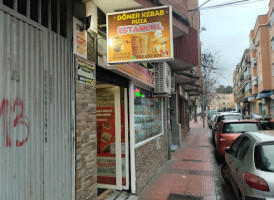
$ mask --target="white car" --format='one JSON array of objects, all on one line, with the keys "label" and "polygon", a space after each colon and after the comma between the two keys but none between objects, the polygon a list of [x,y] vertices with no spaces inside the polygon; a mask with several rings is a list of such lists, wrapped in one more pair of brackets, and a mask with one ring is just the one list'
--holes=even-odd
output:
[{"label": "white car", "polygon": [[270,131],[266,131],[250,132],[245,133],[240,136],[232,143],[231,147],[227,147],[225,157],[225,163],[222,167],[221,172],[223,177],[225,181],[231,184],[239,200],[245,199],[248,200],[274,200],[274,130]]}]

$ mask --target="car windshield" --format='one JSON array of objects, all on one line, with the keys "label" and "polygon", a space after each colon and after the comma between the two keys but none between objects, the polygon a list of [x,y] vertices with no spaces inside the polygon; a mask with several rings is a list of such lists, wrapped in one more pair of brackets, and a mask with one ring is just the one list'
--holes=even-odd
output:
[{"label": "car windshield", "polygon": [[222,121],[223,120],[231,120],[235,119],[235,120],[239,119],[243,119],[245,118],[241,115],[223,115],[218,117],[218,122]]},{"label": "car windshield", "polygon": [[262,116],[254,114],[255,115],[251,115],[250,118],[251,119],[258,119],[262,118]]},{"label": "car windshield", "polygon": [[256,168],[261,170],[264,171],[270,172],[274,172],[274,142],[270,142],[272,143],[267,143],[259,145],[258,144],[255,148],[254,159]]},{"label": "car windshield", "polygon": [[256,123],[251,123],[245,122],[247,123],[225,123],[223,127],[222,133],[240,133],[244,131],[256,131],[261,130],[260,126]]}]

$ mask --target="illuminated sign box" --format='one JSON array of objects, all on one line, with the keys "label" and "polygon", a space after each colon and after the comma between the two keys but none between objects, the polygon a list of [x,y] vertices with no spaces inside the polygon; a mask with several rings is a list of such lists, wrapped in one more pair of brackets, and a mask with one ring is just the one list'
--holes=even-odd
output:
[{"label": "illuminated sign box", "polygon": [[167,6],[162,7],[156,7],[148,9],[137,10],[117,13],[107,15],[107,62],[111,64],[127,62],[147,62],[173,60],[173,48],[172,25],[172,12],[171,7]]}]

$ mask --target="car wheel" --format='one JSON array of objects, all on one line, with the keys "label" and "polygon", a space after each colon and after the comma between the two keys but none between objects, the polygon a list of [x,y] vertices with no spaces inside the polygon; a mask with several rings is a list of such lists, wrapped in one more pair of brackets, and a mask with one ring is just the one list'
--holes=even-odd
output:
[{"label": "car wheel", "polygon": [[228,178],[227,177],[227,173],[228,167],[226,163],[222,165],[221,169],[221,173],[223,178],[226,183],[230,184],[230,182]]},{"label": "car wheel", "polygon": [[215,155],[217,163],[220,164],[224,162],[223,158],[219,155],[217,151],[215,151]]},{"label": "car wheel", "polygon": [[215,138],[214,134],[212,132],[212,143],[214,147],[216,147]]},{"label": "car wheel", "polygon": [[238,191],[238,199],[241,200],[245,200],[245,199],[242,195],[241,191],[239,189]]}]

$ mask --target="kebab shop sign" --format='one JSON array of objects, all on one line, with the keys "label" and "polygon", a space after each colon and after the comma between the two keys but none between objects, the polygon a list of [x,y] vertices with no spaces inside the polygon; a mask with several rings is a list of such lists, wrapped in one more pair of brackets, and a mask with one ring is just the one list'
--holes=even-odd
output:
[{"label": "kebab shop sign", "polygon": [[163,6],[165,7],[156,7],[149,9],[129,11],[129,12],[109,14],[107,16],[107,36],[108,42],[107,59],[109,64],[128,62],[142,62],[156,60],[169,60],[173,59],[173,49],[172,24],[171,20],[172,12],[171,7]]}]

